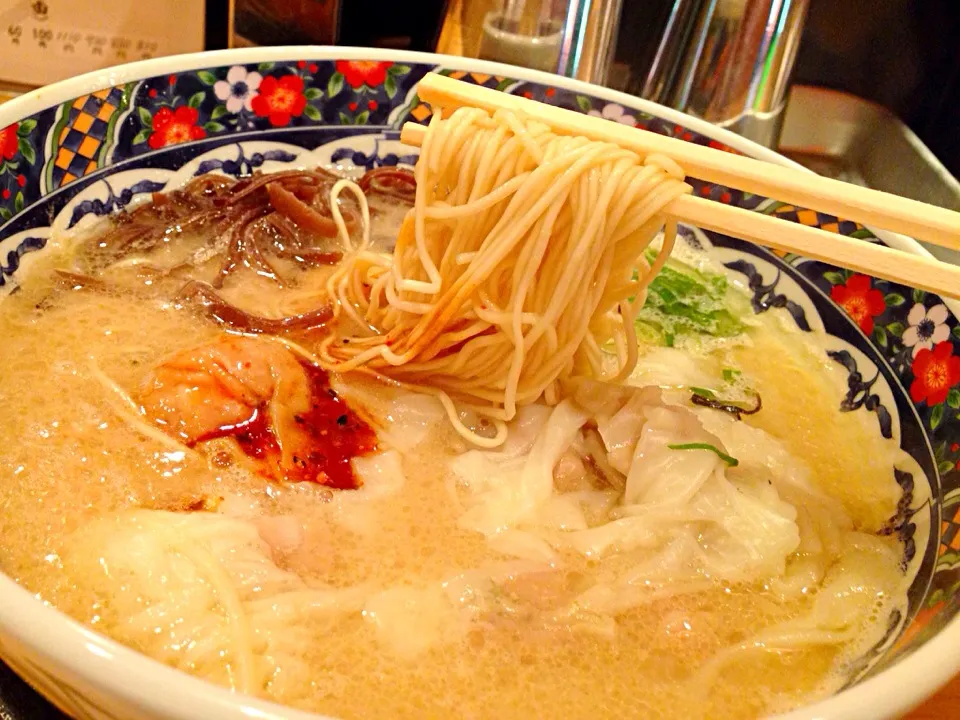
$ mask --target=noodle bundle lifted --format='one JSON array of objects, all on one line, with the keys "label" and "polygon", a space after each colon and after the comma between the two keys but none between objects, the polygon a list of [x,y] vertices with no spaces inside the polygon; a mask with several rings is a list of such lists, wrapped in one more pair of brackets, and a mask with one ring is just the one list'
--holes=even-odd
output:
[{"label": "noodle bundle lifted", "polygon": [[[690,191],[677,164],[665,157],[642,157],[611,144],[553,134],[546,126],[501,110],[492,117],[482,110],[463,107],[446,119],[433,116],[416,170],[416,205],[403,222],[392,258],[369,252],[366,238],[328,282],[329,293],[339,301],[337,331],[322,345],[321,356],[330,368],[343,372],[363,368],[441,396],[458,431],[481,445],[502,443],[506,422],[515,417],[518,407],[541,399],[556,403],[559,380],[575,375],[624,379],[638,360],[633,322],[644,301],[646,288],[671,252],[677,227],[662,211],[675,197]],[[499,431],[494,439],[479,437],[459,420],[454,405],[495,421]],[[617,369],[606,368],[602,345],[616,337],[620,357]],[[644,251],[666,224],[663,248],[651,266],[644,258]]]}]

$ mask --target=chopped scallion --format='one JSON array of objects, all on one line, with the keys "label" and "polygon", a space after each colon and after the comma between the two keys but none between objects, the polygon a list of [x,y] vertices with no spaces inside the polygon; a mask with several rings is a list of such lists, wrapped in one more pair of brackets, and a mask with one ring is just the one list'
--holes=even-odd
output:
[{"label": "chopped scallion", "polygon": [[707,450],[714,453],[730,467],[736,467],[740,462],[735,458],[725,453],[715,446],[708,443],[688,443],[686,444],[669,444],[667,448],[675,450]]},{"label": "chopped scallion", "polygon": [[725,382],[732,383],[738,379],[742,375],[742,371],[732,368],[724,368],[722,371],[722,377]]}]

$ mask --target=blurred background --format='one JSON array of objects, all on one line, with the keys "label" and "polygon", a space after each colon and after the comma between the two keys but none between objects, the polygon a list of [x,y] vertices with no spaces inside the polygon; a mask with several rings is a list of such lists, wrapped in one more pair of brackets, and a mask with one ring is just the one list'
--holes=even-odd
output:
[{"label": "blurred background", "polygon": [[[0,100],[79,73],[135,60],[200,50],[262,45],[329,44],[431,51],[493,60],[540,69],[599,84],[680,109],[780,151],[820,173],[960,210],[960,67],[960,0],[419,0],[414,4],[386,0],[136,0],[0,0]],[[931,248],[942,259],[960,261],[960,255]]]},{"label": "blurred background", "polygon": [[607,86],[680,109],[775,148],[819,172],[960,210],[960,53],[960,1],[951,0],[425,0],[406,4],[393,0],[125,0],[4,0],[0,6],[0,100],[74,74],[134,60],[200,50],[259,45],[332,44],[431,51],[488,59],[545,70]]},{"label": "blurred background", "polygon": [[5,0],[0,11],[0,99],[81,72],[133,60],[198,50],[256,45],[335,44],[445,52],[534,67],[601,84],[687,111],[783,151],[820,172],[886,189],[886,184],[925,200],[960,209],[960,188],[952,176],[960,174],[960,7],[958,0],[466,0],[420,0],[414,4],[383,0],[115,0],[107,5],[94,0]]}]

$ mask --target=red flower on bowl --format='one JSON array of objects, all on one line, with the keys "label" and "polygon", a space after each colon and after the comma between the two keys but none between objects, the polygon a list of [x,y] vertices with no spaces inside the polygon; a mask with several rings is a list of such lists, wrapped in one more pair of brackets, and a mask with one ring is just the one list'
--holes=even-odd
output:
[{"label": "red flower on bowl", "polygon": [[387,61],[383,62],[377,61],[337,61],[335,65],[337,71],[343,75],[346,82],[352,87],[356,89],[364,85],[375,87],[383,84],[386,78],[387,70],[395,63]]},{"label": "red flower on bowl", "polygon": [[298,117],[302,114],[307,102],[304,92],[304,81],[297,75],[286,75],[279,78],[268,76],[261,81],[258,95],[252,99],[251,106],[255,114],[260,117],[268,117],[271,124],[276,127],[288,125],[293,117]]},{"label": "red flower on bowl", "polygon": [[194,108],[183,106],[175,110],[165,107],[159,109],[153,118],[153,131],[148,140],[149,147],[155,149],[199,139],[206,137],[205,129],[197,125],[198,117],[198,111]]},{"label": "red flower on bowl", "polygon": [[844,285],[836,285],[831,288],[831,298],[846,311],[865,333],[869,335],[874,330],[874,318],[884,312],[886,305],[883,293],[878,290],[872,288],[870,277],[863,275],[857,274],[850,277]]},{"label": "red flower on bowl", "polygon": [[12,160],[17,153],[19,140],[18,135],[19,124],[15,123],[0,130],[0,155],[7,160]]},{"label": "red flower on bowl", "polygon": [[924,400],[930,406],[941,404],[946,400],[950,390],[960,382],[960,357],[954,356],[952,342],[946,341],[935,345],[933,349],[921,349],[913,360],[912,371],[915,379],[910,387],[911,398],[916,404]]}]

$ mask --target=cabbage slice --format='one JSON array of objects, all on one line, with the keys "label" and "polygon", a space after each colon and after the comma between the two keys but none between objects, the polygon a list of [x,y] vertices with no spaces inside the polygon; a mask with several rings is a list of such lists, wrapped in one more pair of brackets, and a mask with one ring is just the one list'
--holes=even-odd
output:
[{"label": "cabbage slice", "polygon": [[271,546],[262,538],[257,522],[208,512],[181,513],[137,509],[95,521],[75,531],[61,556],[64,569],[91,600],[89,623],[109,630],[111,636],[176,668],[198,674],[241,692],[258,694],[284,666],[286,675],[293,675],[299,650],[289,643],[289,624],[320,615],[334,617],[359,612],[370,589],[309,587],[296,575],[280,568],[273,562]]},{"label": "cabbage slice", "polygon": [[[675,591],[695,592],[716,584],[763,582],[783,598],[799,595],[822,580],[853,524],[838,503],[814,488],[804,463],[790,455],[776,439],[725,414],[684,404],[678,395],[653,387],[628,387],[578,379],[564,388],[567,399],[551,411],[547,419],[524,425],[523,441],[507,452],[470,450],[450,462],[457,480],[457,497],[464,509],[460,526],[485,534],[492,548],[506,555],[561,565],[564,553],[571,552],[601,562],[597,585],[583,593],[578,602],[597,611],[618,613]],[[622,473],[626,481],[622,490],[560,492],[551,478],[566,453],[586,451],[604,453],[593,464]],[[604,570],[604,559],[616,555],[630,559],[610,566],[616,570]],[[603,442],[599,451],[584,433],[596,432]],[[567,476],[577,463],[562,464],[566,487],[571,485]],[[529,443],[531,427],[537,431],[535,442]],[[734,468],[725,457],[740,458]],[[618,491],[612,503],[603,500]]]}]

